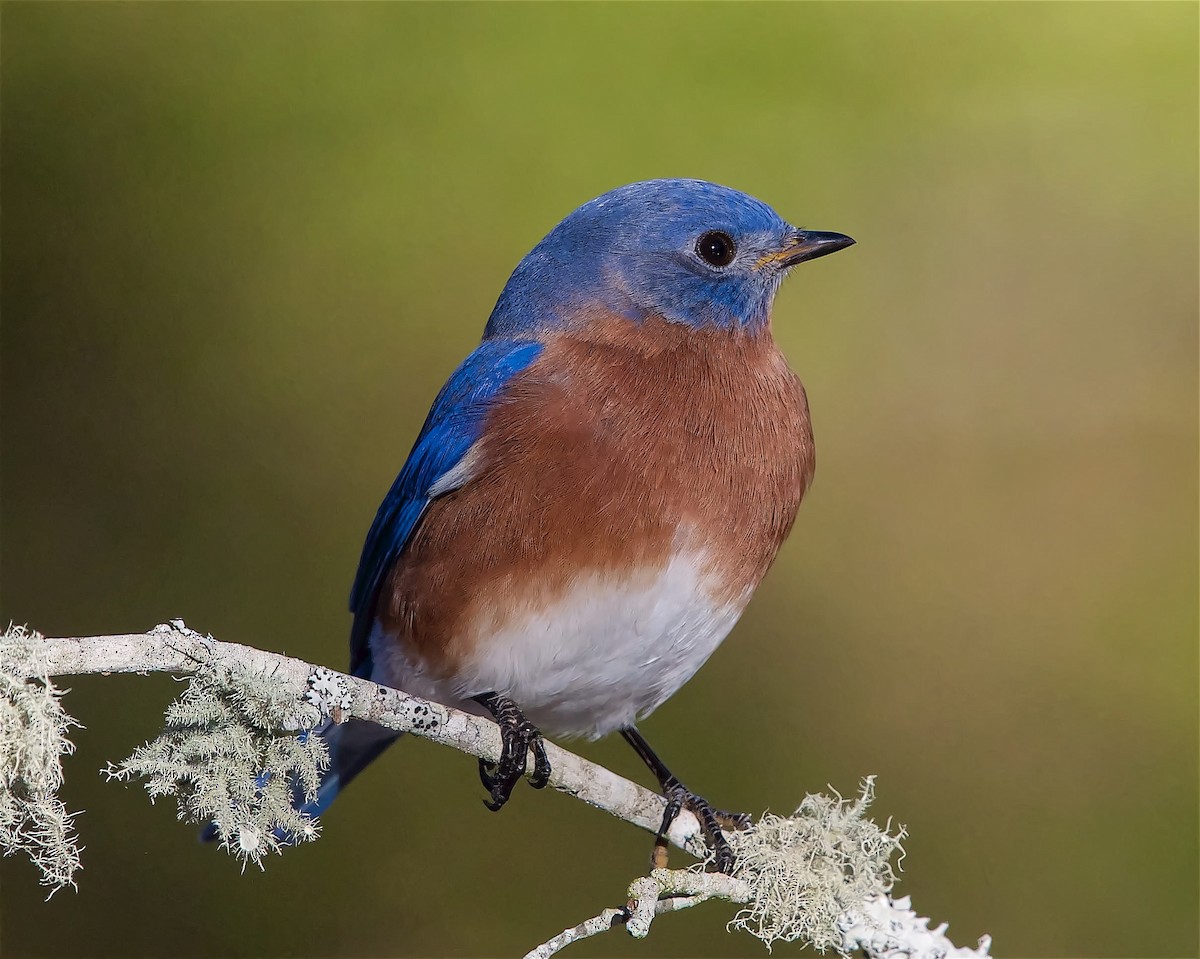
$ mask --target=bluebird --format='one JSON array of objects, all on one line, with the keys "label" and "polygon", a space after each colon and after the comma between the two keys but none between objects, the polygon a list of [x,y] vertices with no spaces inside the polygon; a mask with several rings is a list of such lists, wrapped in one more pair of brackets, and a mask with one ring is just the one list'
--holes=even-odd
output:
[{"label": "bluebird", "polygon": [[[368,532],[351,595],[350,669],[354,674],[448,705],[495,717],[504,739],[500,762],[479,765],[489,808],[500,810],[522,776],[541,789],[551,775],[541,734],[595,739],[619,731],[654,773],[668,801],[658,841],[682,808],[695,811],[722,871],[733,861],[720,829],[746,821],[716,809],[674,777],[636,728],[638,721],[658,708],[695,674],[733,628],[788,534],[814,471],[814,447],[805,391],[771,336],[771,307],[780,283],[793,266],[852,245],[847,235],[793,228],[764,203],[738,191],[700,180],[668,179],[634,183],[603,194],[567,216],[520,262],[501,293],[478,345],[446,382]],[[321,814],[344,786],[397,737],[364,721],[324,729],[331,751],[331,767],[307,813]]]}]

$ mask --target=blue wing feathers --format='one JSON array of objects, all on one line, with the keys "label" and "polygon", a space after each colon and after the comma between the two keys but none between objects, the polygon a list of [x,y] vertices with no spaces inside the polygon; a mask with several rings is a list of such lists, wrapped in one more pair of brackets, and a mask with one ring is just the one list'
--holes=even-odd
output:
[{"label": "blue wing feathers", "polygon": [[438,480],[455,467],[479,437],[488,411],[512,378],[533,363],[543,348],[538,342],[488,338],[453,373],[437,397],[405,464],[382,503],[366,538],[350,598],[350,611],[355,615],[351,635],[351,672],[369,677],[371,667],[368,640],[380,588],[391,567],[409,541],[431,499],[430,489]]}]

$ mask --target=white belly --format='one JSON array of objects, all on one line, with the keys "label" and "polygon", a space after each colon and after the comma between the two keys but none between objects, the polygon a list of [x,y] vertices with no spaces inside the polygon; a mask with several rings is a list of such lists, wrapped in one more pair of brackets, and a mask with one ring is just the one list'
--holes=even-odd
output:
[{"label": "white belly", "polygon": [[676,555],[662,571],[617,580],[611,576],[584,576],[553,605],[490,631],[483,626],[473,651],[451,679],[436,679],[411,659],[396,641],[376,631],[371,638],[376,680],[420,696],[480,713],[469,697],[493,691],[513,699],[533,722],[549,734],[598,738],[631,723],[655,710],[695,674],[733,627],[750,595],[721,607],[713,604],[696,555]]}]

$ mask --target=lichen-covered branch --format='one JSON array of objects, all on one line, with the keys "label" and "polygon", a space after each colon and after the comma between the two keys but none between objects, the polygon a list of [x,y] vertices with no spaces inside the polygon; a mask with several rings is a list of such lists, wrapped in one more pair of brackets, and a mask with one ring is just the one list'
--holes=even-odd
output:
[{"label": "lichen-covered branch", "polygon": [[[142,778],[151,797],[174,796],[181,819],[210,824],[221,843],[245,863],[318,835],[319,824],[293,808],[296,794],[313,796],[328,758],[322,737],[308,733],[320,724],[360,719],[441,743],[492,763],[500,759],[501,739],[494,722],[304,661],[203,636],[177,620],[142,634],[48,639],[14,626],[0,636],[0,845],[4,853],[27,852],[52,887],[69,884],[80,860],[70,818],[57,797],[72,719],[63,710],[51,677],[83,673],[164,672],[191,676],[185,692],[167,711],[165,732],[107,771],[112,778]],[[868,777],[856,799],[810,794],[790,817],[765,815],[748,829],[726,834],[737,860],[731,876],[703,871],[709,860],[687,870],[655,869],[629,886],[629,900],[555,936],[528,955],[545,959],[572,943],[621,926],[636,938],[647,935],[655,916],[719,898],[742,906],[729,924],[767,943],[799,940],[819,951],[862,952],[871,959],[986,957],[990,943],[984,936],[977,949],[956,949],[945,936],[945,925],[932,929],[911,910],[907,899],[891,899],[893,856],[902,856],[903,828],[880,827],[865,816],[874,794]],[[662,797],[547,742],[551,786],[643,829],[656,833],[665,806]],[[707,853],[696,818],[685,810],[667,835],[671,843],[703,859]]]},{"label": "lichen-covered branch", "polygon": [[[527,953],[524,959],[546,959],[560,952],[572,943],[601,934],[629,922],[632,916],[633,898],[626,907],[606,909],[596,916],[566,930]],[[646,907],[656,915],[679,911],[707,901],[713,897],[697,895],[693,896],[658,897]],[[718,874],[704,873],[719,880],[727,880],[729,877]],[[635,887],[636,882],[631,888],[631,898]],[[668,870],[658,870],[664,874]]]},{"label": "lichen-covered branch", "polygon": [[[530,951],[524,959],[548,959],[574,943],[622,926],[635,938],[647,937],[654,917],[718,899],[746,905],[764,894],[760,881],[749,881],[737,877],[702,871],[657,869],[630,884],[628,904],[621,908],[611,908],[563,932]],[[769,946],[780,938],[800,938],[820,952],[831,950],[844,957],[860,952],[871,959],[982,959],[990,954],[991,937],[983,936],[975,948],[957,947],[946,936],[947,923],[929,930],[929,920],[914,913],[908,897],[893,900],[884,893],[873,893],[852,909],[835,918],[836,939],[822,944],[803,936],[767,938],[754,931]],[[736,918],[730,925],[745,928]]]},{"label": "lichen-covered branch", "polygon": [[73,818],[57,795],[63,781],[61,758],[74,750],[67,733],[79,724],[62,709],[62,692],[44,675],[26,675],[35,671],[33,638],[19,628],[9,630],[0,646],[0,740],[0,851],[7,855],[19,852],[28,855],[38,869],[41,883],[50,888],[50,895],[64,886],[73,884],[73,877],[80,865],[79,849],[74,830]]},{"label": "lichen-covered branch", "polygon": [[627,913],[625,909],[610,908],[603,910],[600,914],[566,930],[527,953],[524,959],[548,959],[573,943],[608,931],[617,925],[626,921]]},{"label": "lichen-covered branch", "polygon": [[[193,674],[206,667],[236,667],[238,671],[268,678],[275,693],[307,701],[322,713],[340,721],[354,717],[427,739],[494,763],[500,758],[501,742],[498,728],[493,721],[405,694],[399,691],[294,658],[234,643],[220,642],[186,627],[179,619],[145,633],[75,638],[51,638],[30,634],[34,642],[31,678],[113,672]],[[550,786],[652,833],[658,830],[665,805],[661,796],[551,743],[545,745],[553,769]],[[698,821],[686,810],[678,817],[667,836],[671,843],[698,857],[707,854]]]}]

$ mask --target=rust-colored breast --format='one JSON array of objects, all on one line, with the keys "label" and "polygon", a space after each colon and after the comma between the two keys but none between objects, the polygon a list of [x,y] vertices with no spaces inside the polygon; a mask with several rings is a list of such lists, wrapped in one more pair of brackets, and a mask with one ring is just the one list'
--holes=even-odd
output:
[{"label": "rust-colored breast", "polygon": [[744,603],[773,561],[814,473],[814,448],[804,390],[766,330],[758,334],[690,329],[660,320],[633,324],[620,318],[594,318],[586,329],[552,335],[538,360],[512,382],[488,420],[478,448],[478,478],[433,503],[381,594],[379,612],[383,627],[434,673],[448,675],[478,638],[524,614],[540,611],[564,593],[581,572],[622,574],[659,569],[680,549],[699,550],[709,565],[715,603]]}]

